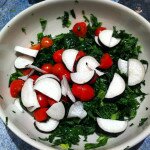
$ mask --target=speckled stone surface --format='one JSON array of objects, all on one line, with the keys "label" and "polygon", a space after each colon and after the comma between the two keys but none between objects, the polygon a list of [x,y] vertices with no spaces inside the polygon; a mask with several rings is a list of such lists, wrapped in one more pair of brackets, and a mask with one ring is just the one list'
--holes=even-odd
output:
[{"label": "speckled stone surface", "polygon": [[[38,2],[42,0],[28,0],[30,1],[26,0],[6,0],[6,1],[2,7],[1,5],[1,1],[3,0],[0,0],[0,29],[2,29],[5,24],[17,14],[28,7],[35,3],[35,1]],[[6,127],[5,126],[1,120],[0,118],[0,150],[36,150],[36,149],[26,143],[19,138],[15,135]],[[138,12],[142,15],[148,20],[150,21],[150,0],[113,0],[117,2],[119,1],[120,3],[125,5]],[[133,150],[150,150],[150,137],[149,137],[140,143],[136,146],[131,149]],[[30,4],[28,3],[30,2]]]}]

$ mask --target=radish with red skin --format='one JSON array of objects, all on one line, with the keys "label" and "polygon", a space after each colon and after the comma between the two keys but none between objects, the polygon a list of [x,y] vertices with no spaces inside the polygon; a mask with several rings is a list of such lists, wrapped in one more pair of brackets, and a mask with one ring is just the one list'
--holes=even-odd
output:
[{"label": "radish with red skin", "polygon": [[77,55],[75,60],[76,62],[81,58],[87,55],[86,54],[86,53],[81,50],[80,50]]},{"label": "radish with red skin", "polygon": [[34,80],[34,82],[40,77],[37,75],[31,75],[30,78]]},{"label": "radish with red skin", "polygon": [[51,106],[54,104],[58,102],[50,98],[47,99],[47,100],[50,106]]},{"label": "radish with red skin", "polygon": [[128,69],[127,70],[128,66],[128,61],[126,61],[122,59],[119,58],[118,63],[118,69],[119,69],[121,73],[123,73],[127,75]]},{"label": "radish with red skin", "polygon": [[95,31],[95,36],[98,36],[103,30],[107,30],[106,29],[105,27],[98,27]]}]

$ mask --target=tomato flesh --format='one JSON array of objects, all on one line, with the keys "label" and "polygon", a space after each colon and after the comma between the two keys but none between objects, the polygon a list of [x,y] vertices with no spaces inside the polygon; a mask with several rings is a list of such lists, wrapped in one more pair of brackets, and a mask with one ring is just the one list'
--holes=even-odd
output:
[{"label": "tomato flesh", "polygon": [[53,40],[48,37],[43,37],[41,41],[41,47],[44,48],[48,48],[53,45]]},{"label": "tomato flesh", "polygon": [[57,63],[62,63],[62,54],[64,51],[64,49],[59,49],[61,50],[57,50],[53,55],[53,60]]},{"label": "tomato flesh", "polygon": [[37,44],[35,44],[31,46],[31,49],[36,50],[41,50],[41,44],[39,43]]},{"label": "tomato flesh", "polygon": [[47,73],[45,74],[49,74],[52,73],[53,69],[53,65],[49,63],[45,63],[47,64],[43,64],[41,68],[43,70]]}]

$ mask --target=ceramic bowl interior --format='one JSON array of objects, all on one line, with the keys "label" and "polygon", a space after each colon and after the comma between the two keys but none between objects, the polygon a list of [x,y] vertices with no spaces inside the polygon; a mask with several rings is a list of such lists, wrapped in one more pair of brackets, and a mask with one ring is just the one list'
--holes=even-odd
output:
[{"label": "ceramic bowl interior", "polygon": [[[14,70],[14,61],[16,57],[14,50],[14,46],[18,45],[26,47],[30,47],[30,41],[37,41],[36,37],[37,33],[41,32],[41,27],[39,22],[39,18],[45,18],[48,22],[45,32],[45,34],[51,34],[54,36],[58,34],[68,32],[69,28],[62,28],[61,21],[56,19],[59,16],[63,15],[64,10],[69,10],[74,9],[76,14],[77,18],[76,20],[72,20],[72,25],[76,22],[83,20],[81,11],[85,10],[87,16],[92,13],[97,16],[99,20],[103,22],[103,25],[110,29],[115,26],[119,29],[124,29],[138,38],[142,47],[143,52],[140,58],[144,58],[150,62],[150,43],[149,39],[150,35],[150,26],[148,22],[137,14],[131,10],[119,4],[107,1],[94,0],[80,1],[76,4],[72,1],[53,0],[47,1],[35,5],[28,9],[24,11],[7,24],[1,32],[0,35],[0,43],[10,48],[4,49],[4,47],[1,47],[0,52],[0,93],[3,97],[0,102],[0,113],[1,117],[5,122],[5,117],[8,117],[8,127],[16,134],[22,139],[37,148],[42,149],[54,149],[50,147],[51,143],[44,142],[39,140],[38,137],[46,137],[49,135],[38,132],[35,128],[33,124],[34,120],[28,113],[21,113],[13,104],[14,100],[10,97],[8,85],[9,76]],[[150,108],[146,111],[146,107],[150,107],[149,96],[148,94],[145,100],[142,102],[137,114],[136,118],[129,123],[129,125],[134,122],[134,126],[128,127],[126,131],[122,134],[116,138],[111,138],[106,146],[98,149],[107,149],[120,150],[125,148],[128,146],[132,146],[136,144],[142,140],[149,135],[150,131]],[[148,69],[145,79],[146,81],[146,86],[142,88],[147,94],[150,90],[150,82],[149,78],[150,74],[150,70]],[[149,117],[148,121],[142,127],[138,127],[139,122],[142,117]],[[88,141],[95,142],[97,137],[96,135],[92,135],[88,137]],[[83,142],[81,137],[80,145],[74,147],[74,149],[79,150],[83,149]],[[22,26],[26,28],[26,35],[21,30]],[[12,111],[16,111],[15,115]],[[31,139],[37,139],[35,141]],[[70,29],[73,27],[71,25]]]}]

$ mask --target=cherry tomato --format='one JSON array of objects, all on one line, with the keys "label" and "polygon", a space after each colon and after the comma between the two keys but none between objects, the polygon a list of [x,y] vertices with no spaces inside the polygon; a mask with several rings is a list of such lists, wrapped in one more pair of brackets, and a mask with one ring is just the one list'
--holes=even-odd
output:
[{"label": "cherry tomato", "polygon": [[49,107],[48,97],[43,94],[39,92],[37,92],[37,99],[39,103],[41,108]]},{"label": "cherry tomato", "polygon": [[37,44],[35,44],[31,46],[31,49],[36,50],[41,50],[41,44],[39,43]]},{"label": "cherry tomato", "polygon": [[56,101],[50,98],[48,98],[48,102],[51,107],[53,104],[58,103]]},{"label": "cherry tomato", "polygon": [[73,33],[79,37],[85,37],[87,32],[87,26],[85,22],[79,22],[75,24],[72,31],[73,31]]},{"label": "cherry tomato", "polygon": [[108,53],[105,53],[100,60],[100,68],[102,69],[106,69],[110,68],[113,64],[113,61],[111,57]]},{"label": "cherry tomato", "polygon": [[95,93],[95,92],[93,88],[91,88],[93,87],[87,84],[82,85],[74,84],[73,83],[72,90],[73,95],[81,101],[87,102],[85,101],[91,101],[92,99],[93,97],[94,99]]},{"label": "cherry tomato", "polygon": [[24,84],[24,81],[20,79],[15,79],[17,80],[12,81],[10,85],[10,93],[13,98],[15,98],[19,97],[21,90]]},{"label": "cherry tomato", "polygon": [[43,70],[47,73],[46,74],[52,73],[53,69],[53,68],[52,64],[48,63],[44,64],[43,64],[41,68]]},{"label": "cherry tomato", "polygon": [[37,75],[33,75],[29,77],[34,80],[34,82],[40,77]]},{"label": "cherry tomato", "polygon": [[48,118],[48,116],[46,112],[48,109],[49,108],[40,108],[36,110],[33,112],[33,115],[36,121],[37,120],[38,122],[42,122],[47,120]]},{"label": "cherry tomato", "polygon": [[71,81],[70,72],[67,70],[63,71],[65,72],[60,73],[59,77],[61,81],[63,77],[63,74],[66,78],[69,83]]},{"label": "cherry tomato", "polygon": [[24,69],[21,71],[24,76],[28,75],[32,70],[33,69]]},{"label": "cherry tomato", "polygon": [[104,27],[98,27],[95,31],[95,36],[98,36],[101,31],[102,31],[107,29]]},{"label": "cherry tomato", "polygon": [[82,51],[79,51],[76,57],[76,61],[78,61],[78,60],[86,55],[86,53]]},{"label": "cherry tomato", "polygon": [[53,40],[48,37],[43,37],[41,41],[41,47],[44,48],[48,48],[53,45]]},{"label": "cherry tomato", "polygon": [[64,49],[59,49],[61,50],[57,50],[53,55],[53,60],[57,63],[62,63],[62,54],[64,51]]}]

